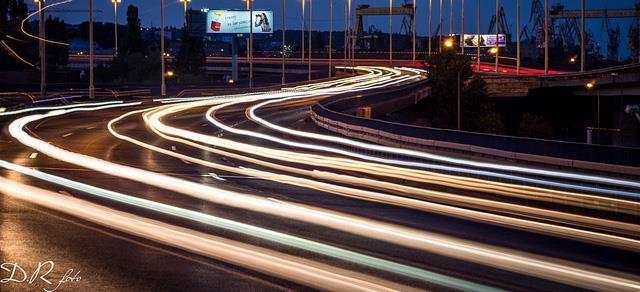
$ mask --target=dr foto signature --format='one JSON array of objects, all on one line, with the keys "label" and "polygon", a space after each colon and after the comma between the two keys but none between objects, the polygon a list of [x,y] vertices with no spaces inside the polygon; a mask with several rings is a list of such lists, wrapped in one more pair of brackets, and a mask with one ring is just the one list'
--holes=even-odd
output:
[{"label": "dr foto signature", "polygon": [[58,279],[51,279],[49,275],[54,269],[55,265],[53,261],[47,261],[43,262],[39,262],[36,268],[32,271],[26,270],[17,263],[7,262],[0,264],[0,285],[13,282],[18,283],[23,283],[26,285],[35,285],[39,283],[44,283],[47,287],[42,290],[46,292],[52,292],[57,290],[62,285],[66,283],[72,283],[81,281],[80,270],[68,269],[62,277]]}]

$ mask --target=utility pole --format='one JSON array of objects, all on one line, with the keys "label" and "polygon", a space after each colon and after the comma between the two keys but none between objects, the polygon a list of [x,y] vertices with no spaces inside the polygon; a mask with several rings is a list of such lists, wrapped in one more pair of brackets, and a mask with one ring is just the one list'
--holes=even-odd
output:
[{"label": "utility pole", "polygon": [[586,24],[585,26],[586,10],[586,0],[582,0],[581,3],[581,35],[580,39],[581,43],[581,72],[584,72],[586,68],[586,61],[585,36],[585,32]]},{"label": "utility pole", "polygon": [[461,29],[460,44],[462,56],[465,56],[465,50],[464,35],[465,15],[465,0],[461,0]]},{"label": "utility pole", "polygon": [[249,39],[250,37],[249,46],[249,88],[253,88],[253,44],[254,40],[253,31],[253,11],[254,7],[253,4],[254,0],[248,0],[250,11],[250,30]]},{"label": "utility pole", "polygon": [[549,23],[548,25],[549,20],[548,5],[548,0],[545,0],[544,7],[545,18],[544,23],[545,23],[544,36],[545,40],[544,47],[544,74],[547,75],[549,71]]},{"label": "utility pole", "polygon": [[121,0],[112,0],[112,1],[114,8],[114,31],[115,35],[114,56],[117,56],[118,54],[118,33],[117,14],[117,6],[120,2],[121,4]]},{"label": "utility pole", "polygon": [[428,44],[428,55],[431,56],[432,50],[432,0],[429,0],[429,7],[428,26],[428,32],[429,37]]},{"label": "utility pole", "polygon": [[480,72],[481,61],[480,57],[481,53],[481,14],[480,15],[481,9],[481,0],[477,0],[477,71]]},{"label": "utility pole", "polygon": [[95,99],[94,74],[94,45],[93,16],[93,0],[89,0],[89,35],[90,51],[89,78],[90,76],[89,93],[89,99]]},{"label": "utility pole", "polygon": [[520,41],[521,35],[520,37],[521,31],[520,25],[521,9],[521,0],[517,0],[517,18],[516,22],[517,32],[517,50],[516,55],[517,53],[516,70],[516,74],[518,75],[520,74],[521,58],[521,39]]},{"label": "utility pole", "polygon": [[347,12],[347,6],[348,5],[344,4],[343,11],[343,59],[343,66],[345,66],[346,68],[347,62],[347,47],[348,49],[347,42],[347,19],[348,21]]},{"label": "utility pole", "polygon": [[165,76],[166,72],[165,63],[165,50],[164,29],[164,0],[161,0],[161,32],[160,36],[161,52],[160,56],[161,58],[161,97],[166,97],[166,85]]},{"label": "utility pole", "polygon": [[390,66],[392,64],[393,44],[393,34],[392,27],[393,29],[392,23],[393,9],[393,5],[392,0],[389,0],[389,23],[390,27],[389,34],[389,62]]},{"label": "utility pole", "polygon": [[40,66],[40,97],[43,98],[46,94],[46,58],[45,37],[45,12],[43,8],[45,0],[35,0],[38,4],[39,16],[39,44]]},{"label": "utility pole", "polygon": [[300,44],[301,42],[301,62],[304,63],[305,57],[305,9],[305,1],[307,0],[302,0],[301,3],[302,20],[301,31],[301,39]]},{"label": "utility pole", "polygon": [[453,0],[450,0],[450,8],[449,25],[449,35],[452,35],[453,33]]},{"label": "utility pole", "polygon": [[329,0],[330,12],[330,22],[329,41],[329,56],[328,54],[329,63],[328,67],[329,72],[328,77],[331,78],[332,76],[332,43],[333,23],[333,0]]},{"label": "utility pole", "polygon": [[314,0],[309,0],[309,23],[308,44],[308,81],[311,81],[311,72],[312,52],[312,23],[313,9],[312,1]]},{"label": "utility pole", "polygon": [[286,33],[286,28],[285,19],[286,19],[285,15],[286,11],[286,7],[285,0],[282,0],[282,65],[281,72],[282,70],[281,82],[283,86],[286,82],[285,63],[285,57],[286,51],[285,40],[286,36],[285,31]]},{"label": "utility pole", "polygon": [[496,0],[496,13],[495,18],[496,42],[495,64],[495,72],[499,72],[499,49],[500,51],[499,44],[499,21],[500,17],[499,10],[499,0]]},{"label": "utility pole", "polygon": [[416,15],[417,9],[416,4],[416,0],[413,0],[413,7],[412,26],[412,32],[413,30],[412,39],[413,39],[412,46],[412,62],[415,63],[416,59]]},{"label": "utility pole", "polygon": [[443,0],[440,0],[439,15],[439,53],[442,53],[443,46],[442,45],[442,35],[443,27],[442,29],[443,19]]}]

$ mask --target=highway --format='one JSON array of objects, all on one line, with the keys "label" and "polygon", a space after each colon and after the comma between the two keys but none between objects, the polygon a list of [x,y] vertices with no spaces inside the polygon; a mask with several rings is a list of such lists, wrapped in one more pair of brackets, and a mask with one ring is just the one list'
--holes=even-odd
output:
[{"label": "highway", "polygon": [[[428,73],[417,69],[359,66],[354,76],[265,92],[216,96],[129,101],[86,102],[0,114],[3,131],[0,140],[1,260],[16,263],[29,272],[37,268],[38,262],[53,261],[57,267],[48,275],[54,280],[63,277],[67,269],[81,270],[82,280],[63,283],[64,289],[141,291],[152,290],[270,290],[403,291],[420,290],[456,290],[471,291],[528,290],[551,291],[569,290],[640,291],[640,199],[640,181],[633,178],[598,175],[554,168],[541,168],[381,146],[333,135],[316,127],[310,119],[309,106],[325,97],[406,85],[424,78]],[[1,289],[52,288],[58,284],[39,281],[0,283]],[[0,278],[11,276],[9,270],[1,269]]]}]

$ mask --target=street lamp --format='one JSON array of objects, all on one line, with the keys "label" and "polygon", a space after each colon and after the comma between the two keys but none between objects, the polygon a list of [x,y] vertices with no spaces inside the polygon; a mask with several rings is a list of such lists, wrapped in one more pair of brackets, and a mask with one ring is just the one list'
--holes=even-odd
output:
[{"label": "street lamp", "polygon": [[161,57],[161,97],[166,97],[166,93],[165,68],[165,57],[164,24],[164,0],[161,0],[161,33],[160,37],[161,51],[160,57]]},{"label": "street lamp", "polygon": [[585,84],[585,88],[588,90],[593,90],[595,87],[596,89],[597,101],[597,128],[600,128],[600,96],[599,91],[596,87],[596,82],[594,81],[590,81]]},{"label": "street lamp", "polygon": [[187,3],[192,1],[190,0],[179,0],[179,2],[183,3],[184,10],[185,22],[186,24],[187,18]]},{"label": "street lamp", "polygon": [[117,5],[123,0],[111,0],[112,4],[113,2],[114,10],[114,25],[115,39],[114,52],[114,56],[117,56],[118,52],[118,33],[117,14]]},{"label": "street lamp", "polygon": [[45,37],[45,19],[43,7],[45,0],[33,0],[38,4],[39,18],[39,43],[40,65],[41,77],[40,92],[40,96],[43,97],[46,93],[46,73],[45,69],[46,65],[45,56],[45,45],[44,41]]},{"label": "street lamp", "polygon": [[452,48],[454,44],[454,41],[450,38],[449,38],[444,41],[444,46],[447,48]]},{"label": "street lamp", "polygon": [[573,64],[576,63],[576,58],[577,57],[573,56],[571,58],[570,56],[569,62]]},{"label": "street lamp", "polygon": [[489,49],[489,53],[495,55],[499,52],[499,49],[497,47],[493,47]]}]

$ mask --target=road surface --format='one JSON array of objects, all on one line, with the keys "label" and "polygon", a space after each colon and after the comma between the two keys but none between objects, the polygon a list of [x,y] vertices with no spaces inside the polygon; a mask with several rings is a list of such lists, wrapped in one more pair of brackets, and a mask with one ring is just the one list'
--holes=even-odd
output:
[{"label": "road surface", "polygon": [[64,107],[3,114],[0,147],[0,237],[0,278],[11,279],[0,283],[3,291],[41,288],[79,290],[167,291],[174,290],[206,291],[219,290],[439,290],[640,290],[640,239],[638,235],[639,181],[628,178],[605,177],[554,169],[536,169],[386,148],[327,134],[314,126],[309,117],[309,106],[325,96],[403,85],[424,78],[425,72],[407,69],[360,67],[362,75],[268,92],[211,97],[130,102],[79,103]]}]

